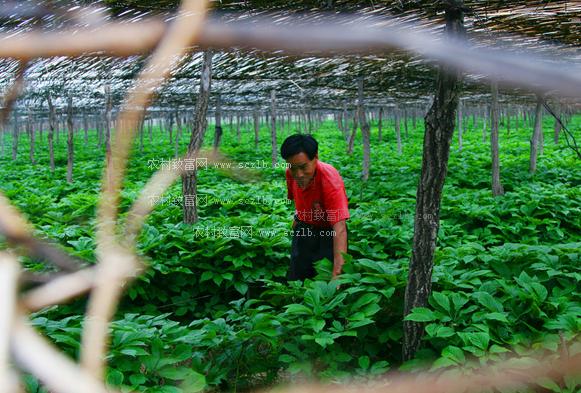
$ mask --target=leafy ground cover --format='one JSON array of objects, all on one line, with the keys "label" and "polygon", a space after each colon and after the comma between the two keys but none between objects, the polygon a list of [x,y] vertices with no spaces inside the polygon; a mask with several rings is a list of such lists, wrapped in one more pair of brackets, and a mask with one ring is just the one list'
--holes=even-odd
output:
[{"label": "leafy ground cover", "polygon": [[[114,386],[151,392],[187,392],[205,389],[243,390],[309,376],[334,381],[349,377],[365,378],[391,370],[427,367],[437,372],[448,372],[453,365],[466,370],[516,354],[531,362],[526,356],[534,350],[554,354],[566,347],[570,354],[581,352],[578,339],[581,328],[581,257],[581,166],[564,144],[552,143],[552,121],[545,119],[545,150],[534,176],[528,175],[529,127],[501,133],[501,175],[506,195],[494,199],[490,190],[490,155],[488,142],[482,142],[482,123],[468,122],[461,153],[454,140],[443,201],[430,307],[417,309],[407,318],[426,323],[424,346],[413,361],[401,364],[403,296],[412,241],[416,186],[421,164],[422,129],[409,130],[401,157],[397,153],[392,125],[384,131],[383,143],[377,143],[377,129],[373,126],[371,179],[364,185],[360,180],[362,150],[358,138],[353,156],[345,154],[345,142],[333,123],[327,120],[316,132],[322,160],[336,166],[346,182],[351,218],[348,222],[350,253],[340,289],[329,283],[331,262],[320,261],[318,277],[301,285],[284,283],[290,248],[289,232],[293,206],[287,203],[283,168],[257,168],[257,180],[244,182],[228,176],[228,171],[213,167],[199,171],[200,215],[202,220],[193,226],[181,224],[180,183],[154,201],[157,205],[140,238],[139,249],[151,266],[127,291],[114,322],[108,381]],[[65,183],[66,147],[63,137],[58,144],[55,174],[49,172],[45,138],[37,142],[37,165],[29,164],[26,137],[22,137],[19,158],[14,162],[7,156],[0,158],[0,189],[25,213],[40,235],[54,240],[70,253],[94,262],[94,222],[103,162],[93,134],[85,147],[80,134],[76,141],[75,183]],[[78,355],[84,300],[45,310],[34,315],[33,324],[74,357]],[[123,207],[128,207],[161,160],[173,158],[174,148],[157,128],[151,143],[146,135],[143,151],[135,146],[123,195]],[[260,149],[253,149],[253,131],[246,130],[239,144],[233,131],[225,129],[223,152],[236,162],[259,163],[270,155],[267,129],[262,129]],[[541,385],[550,391],[577,392],[579,380],[570,379],[558,384],[542,380]],[[43,271],[47,267],[36,261],[22,260],[30,270]],[[581,117],[576,116],[569,127],[579,136]],[[32,377],[26,381],[29,392],[40,391]],[[213,140],[210,129],[205,141]]]}]

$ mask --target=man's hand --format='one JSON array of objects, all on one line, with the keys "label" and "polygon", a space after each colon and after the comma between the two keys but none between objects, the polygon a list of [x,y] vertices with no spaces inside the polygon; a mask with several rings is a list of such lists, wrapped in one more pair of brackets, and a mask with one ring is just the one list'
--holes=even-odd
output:
[{"label": "man's hand", "polygon": [[334,235],[333,241],[334,259],[332,278],[333,280],[337,278],[341,273],[343,264],[344,264],[344,259],[342,253],[347,253],[347,232],[346,227],[345,220],[342,220],[333,225]]},{"label": "man's hand", "polygon": [[334,257],[334,262],[332,275],[332,279],[336,279],[341,273],[343,264],[344,264],[344,259],[342,255],[340,255]]},{"label": "man's hand", "polygon": [[[334,258],[334,263],[332,275],[332,281],[338,279],[341,273],[342,267],[344,263],[343,257],[341,254],[338,260],[338,256]],[[339,283],[336,287],[337,291],[341,287]]]}]

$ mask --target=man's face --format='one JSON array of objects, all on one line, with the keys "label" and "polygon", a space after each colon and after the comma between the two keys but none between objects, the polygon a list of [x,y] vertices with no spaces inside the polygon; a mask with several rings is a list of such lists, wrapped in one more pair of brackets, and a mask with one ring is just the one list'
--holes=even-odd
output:
[{"label": "man's face", "polygon": [[314,175],[316,167],[316,163],[318,159],[318,154],[311,161],[308,157],[306,153],[302,152],[288,158],[286,161],[290,164],[290,170],[293,177],[301,188],[305,188],[309,183],[312,179]]}]

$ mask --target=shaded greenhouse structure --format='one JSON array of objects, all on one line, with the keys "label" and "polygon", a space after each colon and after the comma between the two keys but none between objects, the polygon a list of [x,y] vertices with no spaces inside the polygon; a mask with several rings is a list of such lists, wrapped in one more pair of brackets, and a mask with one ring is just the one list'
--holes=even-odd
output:
[{"label": "shaded greenhouse structure", "polygon": [[[119,199],[132,145],[135,140],[141,150],[155,127],[164,128],[178,160],[180,140],[189,140],[184,159],[218,161],[224,122],[240,136],[241,132],[253,133],[257,148],[260,124],[266,124],[270,135],[272,167],[277,164],[282,132],[291,131],[313,134],[324,121],[334,121],[344,140],[349,155],[360,131],[363,145],[361,184],[373,180],[370,133],[371,121],[377,122],[380,142],[383,122],[393,122],[400,155],[402,133],[406,135],[422,118],[425,122],[422,167],[416,198],[413,246],[402,318],[428,303],[442,198],[452,139],[457,137],[461,151],[463,124],[484,116],[483,142],[491,144],[491,192],[497,197],[504,193],[499,161],[499,123],[509,128],[532,124],[529,171],[534,174],[542,145],[541,120],[544,114],[555,118],[554,139],[581,159],[581,152],[568,120],[578,111],[581,92],[581,3],[568,1],[481,1],[471,0],[354,2],[350,1],[228,1],[208,3],[195,1],[173,2],[120,1],[109,0],[99,3],[7,2],[0,6],[0,64],[2,71],[0,90],[4,92],[0,137],[1,155],[26,155],[35,166],[35,141],[46,135],[52,172],[55,168],[53,139],[67,139],[67,183],[75,182],[74,138],[88,140],[88,131],[97,130],[97,149],[105,161],[101,197],[97,211],[97,265],[86,265],[33,235],[26,220],[0,194],[0,232],[13,248],[51,263],[65,274],[54,276],[28,274],[23,277],[32,288],[20,293],[15,282],[21,273],[13,255],[2,253],[2,296],[5,300],[0,353],[0,385],[14,386],[13,371],[6,360],[10,351],[18,366],[34,374],[53,391],[75,391],[75,377],[91,392],[105,391],[100,382],[104,376],[109,325],[125,285],[145,269],[136,252],[136,239],[152,207],[144,203],[151,192],[167,189],[175,180],[182,180],[184,223],[196,223],[197,166],[162,169],[149,180],[121,223]],[[90,295],[79,366],[65,359],[38,338],[23,321],[25,314],[86,293]],[[551,367],[541,365],[518,378],[494,374],[501,386],[527,381],[532,375],[558,376],[580,371],[579,355]],[[403,360],[413,360],[425,328],[420,322],[407,319],[404,323]],[[434,382],[434,392],[474,385],[474,379]],[[62,372],[49,375],[25,353],[40,353],[44,362],[58,364]],[[201,150],[207,131],[213,129],[212,151]],[[411,391],[419,387],[404,379],[398,391]],[[29,151],[23,152],[17,141],[25,135],[30,143]]]}]

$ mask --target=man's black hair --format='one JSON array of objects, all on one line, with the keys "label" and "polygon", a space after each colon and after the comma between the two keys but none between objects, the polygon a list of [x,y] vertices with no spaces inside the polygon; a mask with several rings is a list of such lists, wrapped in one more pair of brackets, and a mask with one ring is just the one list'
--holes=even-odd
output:
[{"label": "man's black hair", "polygon": [[318,143],[312,136],[303,134],[295,134],[286,138],[281,147],[281,155],[285,160],[293,156],[302,152],[306,154],[310,160],[313,160],[315,156],[318,152]]}]

